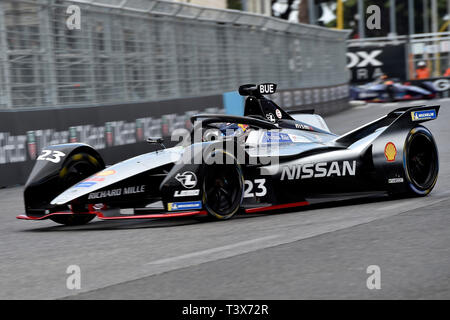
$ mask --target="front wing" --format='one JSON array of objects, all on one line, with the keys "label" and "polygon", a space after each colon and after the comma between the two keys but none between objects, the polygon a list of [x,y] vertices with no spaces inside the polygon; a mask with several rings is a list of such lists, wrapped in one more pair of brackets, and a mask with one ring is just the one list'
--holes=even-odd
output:
[{"label": "front wing", "polygon": [[[84,214],[93,215],[102,220],[118,220],[141,219],[160,219],[184,217],[200,217],[208,215],[205,210],[190,211],[172,212],[159,212],[144,214],[125,215],[121,214],[112,216],[110,215],[106,215],[102,212],[93,210],[85,213],[76,213],[77,214]],[[266,205],[244,209],[244,213],[254,213],[270,211],[291,208],[306,206],[311,203],[304,201],[299,202],[275,205]],[[56,212],[37,217],[30,216],[23,214],[16,217],[18,219],[36,221],[49,219],[53,216],[60,215],[70,215],[75,214],[70,211],[63,212]]]}]

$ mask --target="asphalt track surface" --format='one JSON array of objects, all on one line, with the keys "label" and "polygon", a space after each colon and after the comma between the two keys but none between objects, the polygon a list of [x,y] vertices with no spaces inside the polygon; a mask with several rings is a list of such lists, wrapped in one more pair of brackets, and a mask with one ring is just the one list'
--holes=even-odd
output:
[{"label": "asphalt track surface", "polygon": [[[103,221],[95,220],[86,226],[72,227],[59,226],[51,221],[19,221],[14,216],[23,212],[22,187],[0,189],[0,299],[53,299],[58,298],[81,299],[430,299],[450,299],[450,134],[450,100],[436,100],[425,104],[442,104],[439,119],[425,124],[434,133],[440,152],[440,172],[438,182],[433,192],[425,198],[393,200],[367,199],[285,212],[243,216],[224,222],[200,222],[189,219],[161,221]],[[404,104],[370,104],[355,107],[326,119],[332,131],[340,134],[376,118]],[[66,288],[67,267],[75,264],[81,268],[81,290],[70,290]],[[381,289],[369,290],[366,285],[369,265],[378,265],[381,271]]]}]

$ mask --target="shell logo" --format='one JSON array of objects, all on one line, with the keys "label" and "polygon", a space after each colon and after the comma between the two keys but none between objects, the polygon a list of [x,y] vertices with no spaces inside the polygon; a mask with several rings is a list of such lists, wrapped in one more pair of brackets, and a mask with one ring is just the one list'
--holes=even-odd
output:
[{"label": "shell logo", "polygon": [[245,133],[246,129],[247,131],[248,125],[242,124],[238,124],[238,125]]},{"label": "shell logo", "polygon": [[397,154],[397,151],[395,146],[394,143],[390,142],[388,142],[385,147],[384,153],[388,162],[392,162],[395,161],[395,158]]},{"label": "shell logo", "polygon": [[114,170],[106,170],[99,172],[95,175],[98,176],[107,176],[115,174],[117,172]]}]

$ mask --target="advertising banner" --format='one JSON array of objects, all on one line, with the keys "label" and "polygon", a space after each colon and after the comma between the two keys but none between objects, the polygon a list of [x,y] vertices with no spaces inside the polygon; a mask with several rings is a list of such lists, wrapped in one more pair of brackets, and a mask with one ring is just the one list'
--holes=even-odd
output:
[{"label": "advertising banner", "polygon": [[4,111],[0,111],[0,187],[24,183],[32,168],[34,161],[42,149],[49,145],[73,142],[81,142],[86,143],[97,149],[105,160],[109,164],[146,152],[151,152],[153,147],[144,141],[149,137],[169,137],[174,130],[180,128],[190,129],[191,124],[190,117],[198,112],[223,113],[222,95],[204,97],[155,102],[70,108],[62,108]]},{"label": "advertising banner", "polygon": [[445,98],[450,97],[450,77],[440,77],[436,78],[432,78],[420,80],[409,80],[409,82],[413,85],[421,86],[422,87],[424,86],[433,88],[436,92],[438,97],[440,97]]},{"label": "advertising banner", "polygon": [[402,80],[406,80],[406,59],[405,44],[398,44],[396,45],[372,46],[354,46],[348,47],[347,58],[347,66],[350,72],[350,84],[360,84],[370,82],[376,79],[383,74],[385,74],[390,78],[398,78]]}]

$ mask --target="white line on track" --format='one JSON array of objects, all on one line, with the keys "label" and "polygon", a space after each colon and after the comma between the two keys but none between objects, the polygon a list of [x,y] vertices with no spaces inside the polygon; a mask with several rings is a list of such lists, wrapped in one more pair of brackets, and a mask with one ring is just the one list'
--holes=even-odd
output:
[{"label": "white line on track", "polygon": [[399,105],[399,103],[386,103],[381,106],[384,108],[391,107],[395,107]]},{"label": "white line on track", "polygon": [[[407,202],[403,201],[393,204],[381,207],[376,209],[378,211],[387,211],[400,208],[405,209],[408,211],[416,209],[423,207],[428,207],[435,204],[448,199],[448,195],[450,194],[450,191],[443,191],[445,192],[434,193],[424,198],[412,199]],[[399,211],[405,211],[404,209]]]},{"label": "white line on track", "polygon": [[368,103],[364,101],[354,100],[350,100],[349,103],[352,106],[362,106]]},{"label": "white line on track", "polygon": [[427,102],[427,100],[417,100],[409,102],[409,105],[419,105],[426,104]]},{"label": "white line on track", "polygon": [[395,209],[399,207],[405,207],[405,203],[403,202],[399,202],[401,203],[398,203],[391,205],[381,207],[376,209],[376,210],[381,211],[390,210]]},{"label": "white line on track", "polygon": [[278,234],[270,236],[254,239],[233,244],[213,248],[195,252],[190,253],[174,257],[162,259],[154,261],[147,263],[147,265],[151,265],[171,263],[181,260],[207,255],[214,253],[225,251],[239,247],[246,246],[256,243],[277,238],[279,238]]}]

